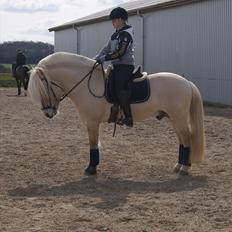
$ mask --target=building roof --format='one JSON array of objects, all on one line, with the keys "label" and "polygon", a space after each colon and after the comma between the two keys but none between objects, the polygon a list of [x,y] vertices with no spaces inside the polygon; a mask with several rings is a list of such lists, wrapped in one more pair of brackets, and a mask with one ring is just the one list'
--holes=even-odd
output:
[{"label": "building roof", "polygon": [[[191,3],[197,2],[203,0],[135,0],[137,1],[132,1],[128,2],[118,5],[119,6],[125,8],[130,16],[133,15],[140,13],[145,13],[151,11],[158,10],[164,8],[178,6]],[[116,6],[104,10],[75,20],[63,24],[58,26],[53,27],[48,29],[50,32],[53,31],[57,31],[70,28],[79,26],[98,22],[107,20],[108,16],[112,9],[116,7]]]}]

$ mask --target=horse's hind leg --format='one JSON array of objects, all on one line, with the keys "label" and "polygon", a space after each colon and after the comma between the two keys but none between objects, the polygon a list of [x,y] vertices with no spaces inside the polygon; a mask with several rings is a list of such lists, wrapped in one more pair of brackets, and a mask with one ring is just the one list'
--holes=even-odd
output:
[{"label": "horse's hind leg", "polygon": [[174,171],[182,175],[188,175],[188,171],[191,165],[189,159],[190,161],[190,141],[191,135],[189,126],[188,121],[187,119],[181,119],[183,120],[179,120],[174,123],[174,128],[177,134],[179,141],[180,145],[179,146],[179,158],[177,163],[175,166]]},{"label": "horse's hind leg", "polygon": [[88,175],[95,175],[97,171],[97,166],[99,163],[99,151],[98,146],[99,128],[99,123],[95,122],[88,122],[87,125],[89,139],[90,151],[90,159],[88,167],[85,170],[85,174]]}]

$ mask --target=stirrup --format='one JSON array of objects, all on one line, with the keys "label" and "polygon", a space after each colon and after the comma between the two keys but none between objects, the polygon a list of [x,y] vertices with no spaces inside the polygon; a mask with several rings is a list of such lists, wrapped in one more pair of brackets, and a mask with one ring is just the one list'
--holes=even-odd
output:
[{"label": "stirrup", "polygon": [[128,118],[124,118],[122,121],[123,124],[129,127],[133,127],[133,121],[132,117],[126,117]]}]

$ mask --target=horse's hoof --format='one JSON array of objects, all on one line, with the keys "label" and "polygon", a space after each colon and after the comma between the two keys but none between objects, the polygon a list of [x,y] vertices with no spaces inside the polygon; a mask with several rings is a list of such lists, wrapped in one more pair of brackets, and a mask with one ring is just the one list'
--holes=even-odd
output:
[{"label": "horse's hoof", "polygon": [[180,177],[187,176],[189,175],[188,171],[182,170],[181,169],[178,173],[178,174]]},{"label": "horse's hoof", "polygon": [[182,165],[180,169],[179,174],[181,176],[188,176],[189,174],[189,168],[191,167],[184,165]]},{"label": "horse's hoof", "polygon": [[85,175],[96,175],[97,171],[95,166],[88,166],[85,170]]},{"label": "horse's hoof", "polygon": [[180,169],[181,169],[181,165],[177,163],[175,166],[173,171],[175,172],[173,173],[179,173]]}]

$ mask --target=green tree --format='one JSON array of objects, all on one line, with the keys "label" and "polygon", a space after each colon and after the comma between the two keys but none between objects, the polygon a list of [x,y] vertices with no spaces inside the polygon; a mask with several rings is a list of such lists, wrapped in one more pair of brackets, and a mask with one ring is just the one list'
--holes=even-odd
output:
[{"label": "green tree", "polygon": [[5,64],[3,63],[8,63],[13,64],[11,63],[15,62],[17,50],[19,49],[23,50],[23,51],[27,58],[27,63],[34,64],[38,63],[41,59],[54,52],[54,46],[50,44],[41,42],[37,42],[29,41],[30,42],[24,41],[17,41],[13,42],[5,42],[1,44],[0,45],[0,63]]}]

